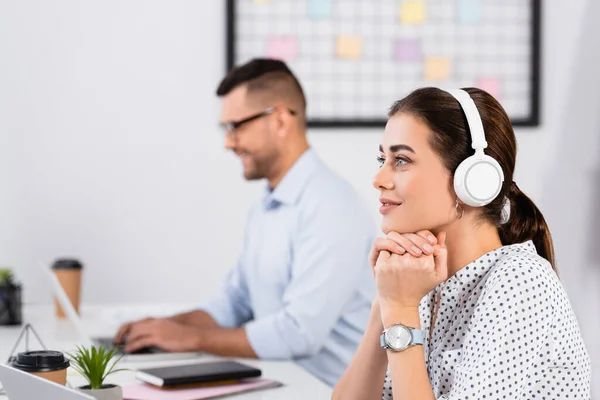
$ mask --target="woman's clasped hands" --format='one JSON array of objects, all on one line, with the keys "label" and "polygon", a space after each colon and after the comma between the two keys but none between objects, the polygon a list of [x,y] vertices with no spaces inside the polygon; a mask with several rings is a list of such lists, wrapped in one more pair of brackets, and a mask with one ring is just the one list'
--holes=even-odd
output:
[{"label": "woman's clasped hands", "polygon": [[370,264],[373,270],[378,294],[378,301],[382,310],[387,309],[417,309],[422,298],[438,285],[446,280],[448,276],[447,262],[446,235],[443,231],[436,236],[429,231],[424,230],[414,233],[405,233],[389,232],[385,238],[377,238],[373,246],[370,256]]}]

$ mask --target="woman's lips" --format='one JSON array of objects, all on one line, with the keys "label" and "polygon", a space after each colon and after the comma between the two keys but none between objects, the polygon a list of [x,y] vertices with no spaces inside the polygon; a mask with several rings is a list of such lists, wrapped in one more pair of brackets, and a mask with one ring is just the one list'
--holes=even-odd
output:
[{"label": "woman's lips", "polygon": [[380,201],[381,202],[380,213],[384,215],[390,212],[400,205],[401,205],[401,202],[383,198],[381,198]]}]

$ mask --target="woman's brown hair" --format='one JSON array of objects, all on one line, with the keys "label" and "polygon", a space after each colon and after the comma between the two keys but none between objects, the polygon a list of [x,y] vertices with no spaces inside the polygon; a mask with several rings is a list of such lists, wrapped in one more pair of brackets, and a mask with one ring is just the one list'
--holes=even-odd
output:
[{"label": "woman's brown hair", "polygon": [[[553,268],[556,269],[552,238],[547,224],[541,212],[529,197],[524,194],[513,181],[517,148],[516,138],[509,118],[504,109],[496,99],[485,91],[475,88],[465,88],[475,103],[481,117],[487,143],[485,153],[499,162],[504,174],[504,181],[499,194],[494,201],[482,208],[482,217],[498,226],[499,235],[504,245],[519,243],[532,240],[539,254],[550,262]],[[389,112],[390,117],[400,113],[407,113],[416,117],[426,124],[433,132],[430,138],[430,145],[443,161],[447,169],[453,173],[461,162],[475,153],[471,146],[471,138],[466,117],[458,101],[450,94],[438,88],[423,88],[414,91],[405,98],[394,103]],[[510,214],[505,224],[503,214],[506,199],[510,200]]]}]

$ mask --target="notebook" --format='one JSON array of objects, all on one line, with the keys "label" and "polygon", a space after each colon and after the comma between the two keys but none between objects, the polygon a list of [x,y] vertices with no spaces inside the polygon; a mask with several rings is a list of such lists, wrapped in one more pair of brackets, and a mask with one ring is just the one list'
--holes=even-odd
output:
[{"label": "notebook", "polygon": [[210,362],[163,367],[136,370],[135,376],[137,379],[155,386],[164,387],[190,384],[209,383],[231,381],[235,381],[243,379],[260,377],[262,373],[259,369],[239,363],[235,361],[214,361]]},{"label": "notebook", "polygon": [[234,384],[206,387],[187,389],[167,389],[154,387],[146,384],[136,384],[122,387],[124,400],[199,400],[220,398],[234,394],[239,394],[259,390],[279,387],[284,386],[279,382],[262,379],[252,379],[254,380],[244,381]]}]

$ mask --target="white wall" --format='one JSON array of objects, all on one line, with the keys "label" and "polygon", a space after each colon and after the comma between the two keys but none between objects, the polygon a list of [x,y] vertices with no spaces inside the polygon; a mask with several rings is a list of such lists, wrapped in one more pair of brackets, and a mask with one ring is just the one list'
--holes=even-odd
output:
[{"label": "white wall", "polygon": [[[237,160],[222,149],[222,138],[217,127],[219,103],[213,92],[224,71],[224,1],[156,1],[0,0],[0,264],[11,265],[25,285],[28,302],[45,302],[50,298],[49,289],[36,270],[36,262],[50,263],[57,256],[72,255],[85,261],[84,302],[169,302],[201,300],[216,291],[227,269],[234,264],[248,205],[262,192],[262,185],[243,182]],[[591,250],[596,248],[595,227],[591,222],[593,196],[598,208],[600,169],[593,161],[600,149],[599,95],[600,28],[591,18],[600,14],[600,3],[590,0],[544,1],[543,24],[543,125],[538,128],[517,130],[520,150],[515,181],[540,204],[553,229],[563,279],[578,314],[590,349],[596,358],[600,353],[595,341],[600,300],[598,295],[600,263]],[[377,193],[370,187],[380,130],[313,130],[309,138],[324,160],[352,182],[373,208],[375,219]]]},{"label": "white wall", "polygon": [[[564,2],[560,8],[553,2],[546,19],[546,33],[554,36],[545,42],[545,65],[549,73],[545,80],[547,127],[552,143],[549,147],[540,181],[542,186],[539,196],[539,202],[552,230],[562,281],[566,288],[578,318],[592,361],[592,368],[600,362],[600,346],[597,339],[600,328],[600,259],[598,252],[598,239],[596,235],[600,221],[600,163],[597,158],[600,151],[600,50],[600,28],[597,23],[597,17],[600,13],[600,1],[589,0],[580,5],[575,2]],[[560,20],[572,12],[576,12],[577,25],[560,24]],[[594,394],[600,393],[600,380],[592,378]],[[569,49],[563,54],[564,58],[560,57],[561,51]],[[577,4],[577,9],[566,9]],[[554,26],[548,26],[555,20]]]}]

